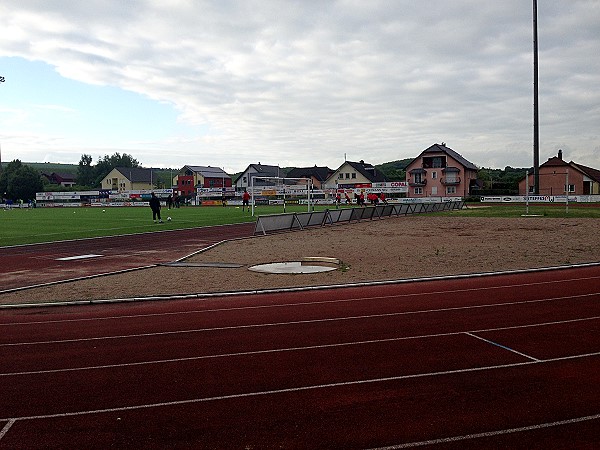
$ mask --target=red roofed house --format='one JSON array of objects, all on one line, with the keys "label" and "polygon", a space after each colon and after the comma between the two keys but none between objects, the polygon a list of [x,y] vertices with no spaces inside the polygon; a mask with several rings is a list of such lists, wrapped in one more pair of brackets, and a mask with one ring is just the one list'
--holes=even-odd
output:
[{"label": "red roofed house", "polygon": [[[559,150],[557,156],[549,158],[547,162],[539,166],[539,195],[546,195],[550,196],[559,195],[566,195],[567,191],[571,195],[594,195],[600,194],[600,170],[574,163],[573,161],[567,162],[563,160],[562,150]],[[527,183],[524,177],[519,183],[519,194],[525,196]],[[528,182],[530,193],[534,192],[534,174],[530,173]],[[567,171],[568,173],[568,189],[567,186]]]},{"label": "red roofed house", "polygon": [[173,180],[174,185],[181,196],[188,197],[195,195],[197,188],[226,188],[232,186],[232,181],[230,176],[222,169],[218,167],[204,166],[199,166],[185,165]]},{"label": "red roofed house", "polygon": [[459,154],[442,143],[433,145],[425,150],[406,167],[406,180],[409,185],[407,197],[417,198],[434,196],[435,197],[466,197],[470,195],[472,190],[478,188],[477,174],[478,168]]},{"label": "red roofed house", "polygon": [[76,178],[73,174],[59,173],[54,172],[50,174],[43,173],[42,175],[48,179],[51,184],[57,184],[66,187],[73,187],[76,183]]}]

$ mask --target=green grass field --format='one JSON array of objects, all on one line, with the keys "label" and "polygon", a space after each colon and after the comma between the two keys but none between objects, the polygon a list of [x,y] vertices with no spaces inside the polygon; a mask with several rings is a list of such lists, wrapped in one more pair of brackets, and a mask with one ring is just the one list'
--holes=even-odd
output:
[{"label": "green grass field", "polygon": [[[0,210],[0,246],[5,246],[94,237],[141,233],[160,230],[170,230],[236,223],[255,222],[258,215],[283,213],[283,206],[260,206],[255,209],[255,218],[249,212],[235,207],[195,207],[191,206],[168,210],[164,207],[161,212],[164,224],[153,224],[150,207],[115,207],[103,209],[98,207],[74,208],[47,208]],[[307,212],[307,206],[286,205],[286,212]],[[173,220],[166,220],[169,215]]]},{"label": "green grass field", "polygon": [[[147,207],[106,208],[104,213],[102,208],[48,208],[0,210],[0,246],[5,246],[104,236],[131,234],[162,230],[169,230],[249,222],[254,222],[257,215],[276,214],[284,213],[282,206],[260,206],[256,208],[254,217],[248,212],[232,206],[224,207],[183,207],[178,209],[162,210],[164,224],[153,224],[151,210]],[[600,206],[587,207],[570,205],[568,215],[563,205],[530,205],[528,214],[549,218],[567,217],[574,218],[600,218]],[[465,210],[435,214],[484,217],[504,217],[508,218],[521,217],[525,212],[525,205],[488,206],[481,204],[470,204]],[[306,206],[286,205],[286,212],[306,212]],[[165,221],[168,216],[172,217],[172,221]],[[323,211],[325,205],[316,208]]]}]

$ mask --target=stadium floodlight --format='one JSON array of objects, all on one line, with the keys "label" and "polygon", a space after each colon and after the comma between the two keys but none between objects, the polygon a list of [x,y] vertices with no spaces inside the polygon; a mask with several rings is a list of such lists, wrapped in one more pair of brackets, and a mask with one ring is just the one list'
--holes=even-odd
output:
[{"label": "stadium floodlight", "polygon": [[277,177],[270,176],[260,177],[256,177],[252,176],[251,179],[251,215],[254,216],[255,200],[255,180],[265,180],[263,181],[275,180],[276,182],[281,181],[283,186],[282,195],[283,193],[283,209],[285,214],[286,204],[286,191],[285,186],[288,185],[285,181],[296,182],[291,186],[304,186],[307,193],[308,212],[312,211],[311,210],[311,198],[313,187],[312,182],[312,178],[307,178],[303,177],[299,178]]}]

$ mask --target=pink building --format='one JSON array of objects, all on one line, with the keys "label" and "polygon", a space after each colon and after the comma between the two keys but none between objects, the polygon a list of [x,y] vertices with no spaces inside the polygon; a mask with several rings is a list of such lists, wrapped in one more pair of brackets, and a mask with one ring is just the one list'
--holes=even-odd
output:
[{"label": "pink building", "polygon": [[442,143],[433,145],[425,150],[406,167],[406,178],[409,188],[407,196],[412,198],[429,197],[466,197],[471,194],[471,190],[477,188],[477,174],[478,168],[459,154]]},{"label": "pink building", "polygon": [[[548,159],[548,161],[539,167],[539,195],[546,195],[550,196],[561,195],[566,195],[568,190],[569,195],[587,195],[600,194],[600,170],[574,163],[573,161],[567,162],[562,159],[562,150],[559,150],[557,156]],[[519,182],[519,195],[525,195],[527,184],[525,178]],[[529,176],[529,186],[530,194],[534,192],[534,177],[532,172]]]}]

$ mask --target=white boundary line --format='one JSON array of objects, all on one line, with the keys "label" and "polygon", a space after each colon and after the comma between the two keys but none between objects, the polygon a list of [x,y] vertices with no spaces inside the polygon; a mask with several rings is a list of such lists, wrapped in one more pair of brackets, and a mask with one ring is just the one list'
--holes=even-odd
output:
[{"label": "white boundary line", "polygon": [[81,371],[86,370],[97,370],[115,368],[168,363],[232,357],[254,355],[300,351],[317,349],[376,344],[388,342],[393,342],[463,335],[468,335],[520,355],[533,362],[543,361],[477,336],[473,333],[482,333],[486,332],[559,325],[570,323],[598,320],[600,316],[593,317],[524,325],[511,326],[476,330],[429,334],[425,335],[405,336],[394,338],[378,339],[359,341],[284,348],[279,348],[251,351],[185,357],[168,359],[141,361],[130,363],[125,363],[55,369],[31,371],[0,373],[0,377]]},{"label": "white boundary line", "polygon": [[540,361],[540,360],[529,355],[522,353],[511,348],[500,344],[496,342],[486,339],[482,337],[478,336],[472,332],[467,332],[463,334],[465,334],[472,337],[482,341],[506,350],[513,353],[517,354],[527,359],[534,361]]},{"label": "white boundary line", "polygon": [[1,343],[0,347],[16,346],[23,345],[35,345],[106,340],[170,335],[229,330],[258,328],[305,324],[368,319],[386,317],[434,313],[461,310],[478,309],[489,307],[497,307],[545,302],[591,296],[597,296],[599,293],[586,294],[520,302],[511,302],[507,303],[461,307],[443,308],[439,309],[401,312],[384,313],[380,314],[333,317],[317,319],[282,322],[263,323],[225,326],[218,327],[143,333],[127,335],[102,336],[83,338],[77,338],[57,340],[39,341],[8,343]]},{"label": "white boundary line", "polygon": [[0,421],[45,419],[76,416],[134,410],[146,409],[225,400],[272,395],[349,386],[363,385],[404,380],[460,374],[526,366],[546,364],[561,361],[587,358],[600,356],[600,352],[555,358],[539,361],[533,361],[451,370],[395,376],[320,384],[252,392],[189,399],[166,402],[126,406],[93,410],[74,411],[70,412],[28,416],[9,418],[0,418]]},{"label": "white boundary line", "polygon": [[9,419],[6,425],[0,431],[0,440],[5,436],[8,431],[16,421],[17,420],[12,418],[10,419]]},{"label": "white boundary line", "polygon": [[[86,318],[23,322],[0,323],[0,327],[5,326],[29,325],[59,323],[99,321],[106,320],[117,320],[133,318],[166,316],[235,311],[265,309],[341,303],[347,303],[368,300],[397,299],[454,293],[463,293],[524,287],[600,279],[600,277],[584,277],[576,278],[527,283],[458,289],[440,291],[418,292],[405,294],[401,293],[396,294],[338,299],[291,303],[256,305],[226,308],[198,309],[169,312],[97,317]],[[436,311],[458,310],[468,308],[482,308],[488,306],[522,304],[556,300],[552,298],[517,302],[508,302],[504,303],[476,305],[435,310],[410,311],[404,312],[408,314]],[[558,300],[571,297],[559,297]],[[594,293],[580,295],[594,295]]]},{"label": "white boundary line", "polygon": [[420,441],[383,447],[369,449],[372,450],[392,450],[417,447],[422,446],[443,444],[488,437],[531,431],[583,422],[600,419],[600,414],[593,415],[551,422],[544,423],[521,427],[465,435],[442,438],[424,441]]}]

